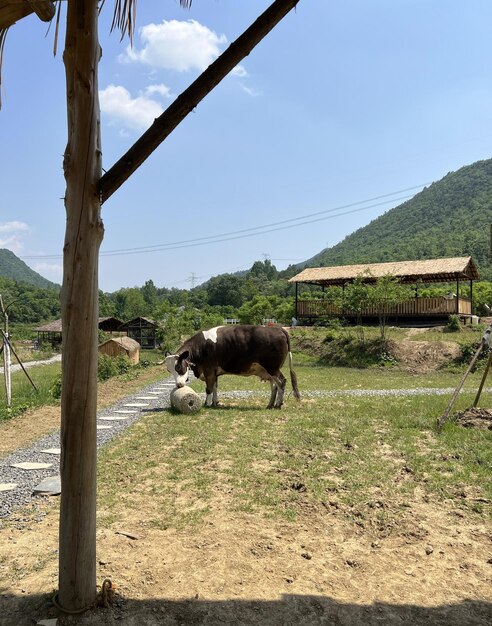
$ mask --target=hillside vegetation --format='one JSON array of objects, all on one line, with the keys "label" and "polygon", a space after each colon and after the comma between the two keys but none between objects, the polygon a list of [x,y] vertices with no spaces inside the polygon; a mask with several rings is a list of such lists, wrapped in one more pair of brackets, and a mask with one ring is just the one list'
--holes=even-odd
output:
[{"label": "hillside vegetation", "polygon": [[472,256],[479,266],[481,277],[490,280],[492,276],[490,268],[490,226],[492,222],[492,159],[475,163],[448,174],[404,203],[394,208],[353,233],[336,245],[317,254],[303,263],[289,269],[289,275],[296,273],[303,267],[309,267],[426,259],[460,256]]},{"label": "hillside vegetation", "polygon": [[[137,316],[153,317],[165,330],[170,343],[165,347],[173,350],[181,335],[223,323],[224,318],[239,318],[241,322],[257,324],[271,318],[288,325],[294,313],[294,289],[287,279],[306,266],[333,265],[423,259],[470,255],[477,262],[482,280],[474,288],[475,313],[485,315],[485,304],[492,304],[492,270],[489,263],[490,247],[490,225],[492,221],[492,158],[461,168],[429,186],[410,200],[392,209],[363,228],[356,231],[334,247],[324,250],[307,261],[281,272],[268,260],[255,262],[249,271],[233,274],[220,274],[191,290],[159,287],[150,279],[141,287],[124,288],[112,293],[100,293],[100,315],[127,320]],[[51,289],[54,285],[40,276],[8,250],[0,250],[0,291],[6,303],[19,298],[10,310],[11,322],[39,323],[59,316],[58,291]],[[434,286],[421,294],[429,296],[445,294],[447,289]],[[467,296],[467,287],[463,286],[463,295]]]},{"label": "hillside vegetation", "polygon": [[58,289],[59,287],[33,270],[25,263],[20,259],[11,251],[7,249],[0,249],[0,276],[15,282],[23,283],[42,288]]}]

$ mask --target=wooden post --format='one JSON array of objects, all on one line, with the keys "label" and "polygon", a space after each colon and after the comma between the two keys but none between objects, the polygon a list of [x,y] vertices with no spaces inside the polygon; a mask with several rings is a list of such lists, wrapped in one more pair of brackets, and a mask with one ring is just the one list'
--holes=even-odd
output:
[{"label": "wooden post", "polygon": [[474,401],[473,406],[477,407],[483,388],[486,379],[491,365],[492,363],[492,350],[489,355],[485,369]]},{"label": "wooden post", "polygon": [[297,320],[298,318],[298,284],[296,281],[295,286],[295,316]]},{"label": "wooden post", "polygon": [[0,297],[0,305],[4,318],[4,331],[2,332],[3,340],[3,351],[4,373],[6,404],[7,409],[10,409],[11,405],[11,361],[9,335],[9,327],[7,309],[4,305],[1,295]]},{"label": "wooden post", "polygon": [[61,298],[63,341],[61,416],[61,495],[58,605],[68,611],[81,611],[93,604],[96,596],[96,427],[98,304],[98,254],[103,235],[98,187],[101,176],[100,119],[97,72],[100,53],[98,38],[98,0],[68,0],[66,38],[64,55],[67,89],[68,140],[64,156],[64,171],[66,182],[65,204],[67,221],[64,248],[64,265]]},{"label": "wooden post", "polygon": [[482,340],[475,353],[466,371],[462,377],[449,402],[442,416],[439,417],[437,421],[437,426],[438,430],[440,430],[445,421],[448,419],[452,409],[461,390],[467,378],[479,356],[485,344],[483,340]]},{"label": "wooden post", "polygon": [[460,282],[458,277],[457,279],[456,290],[456,296],[455,309],[456,315],[459,315],[459,286]]}]

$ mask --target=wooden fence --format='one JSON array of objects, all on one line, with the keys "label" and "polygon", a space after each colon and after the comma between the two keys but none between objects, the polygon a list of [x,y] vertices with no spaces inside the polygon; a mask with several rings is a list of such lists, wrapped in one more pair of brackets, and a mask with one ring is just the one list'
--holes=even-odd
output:
[{"label": "wooden fence", "polygon": [[[457,307],[456,298],[432,297],[425,298],[416,298],[402,303],[396,306],[388,307],[383,311],[386,315],[394,317],[444,317],[453,314],[468,316],[472,315],[471,300],[466,298],[458,298],[458,312]],[[313,318],[323,316],[355,316],[353,312],[344,311],[326,300],[299,300],[297,303],[297,318]],[[368,307],[361,312],[361,317],[378,317],[379,313],[379,309],[375,307]]]}]

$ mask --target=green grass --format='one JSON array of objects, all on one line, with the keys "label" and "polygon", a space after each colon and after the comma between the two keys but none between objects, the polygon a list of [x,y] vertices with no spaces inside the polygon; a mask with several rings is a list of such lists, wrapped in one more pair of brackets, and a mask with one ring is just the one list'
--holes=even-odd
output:
[{"label": "green grass", "polygon": [[[100,513],[103,518],[121,520],[126,506],[133,507],[150,526],[162,528],[192,526],[204,522],[218,497],[227,509],[290,520],[320,509],[336,511],[379,537],[415,523],[406,513],[418,489],[428,500],[447,501],[465,514],[490,516],[492,496],[492,433],[448,424],[440,435],[435,430],[436,419],[444,410],[450,396],[366,397],[339,396],[335,398],[308,398],[300,404],[290,397],[281,411],[265,411],[266,398],[223,399],[223,406],[186,416],[169,411],[150,415],[105,449],[100,459],[99,480]],[[384,377],[384,388],[411,387],[415,379],[406,380],[401,372],[385,371],[339,372],[334,378],[332,368],[312,367],[305,362],[297,368],[301,390],[331,388],[334,380],[338,389],[343,379],[348,388],[376,388]],[[252,378],[222,377],[221,389],[262,388]],[[472,405],[473,393],[467,392],[459,398],[456,410]],[[436,382],[449,381],[455,387],[457,378],[439,374]]]},{"label": "green grass", "polygon": [[[297,375],[300,392],[311,389],[331,391],[357,389],[413,389],[418,387],[441,388],[456,388],[462,374],[462,370],[454,371],[445,370],[421,374],[412,374],[393,368],[369,368],[361,369],[337,367],[328,367],[319,365],[314,357],[308,357],[298,354],[294,354],[294,369]],[[259,393],[270,394],[270,384],[261,382],[257,377],[221,376],[218,381],[220,398],[220,391],[241,390],[247,390]],[[477,389],[483,373],[483,362],[476,371],[468,376],[465,385],[465,389]],[[205,383],[201,381],[194,381],[191,385],[197,392],[205,392]],[[291,388],[288,367],[284,367],[283,371],[287,378],[287,393]],[[492,388],[492,375],[489,380]]]},{"label": "green grass", "polygon": [[29,409],[40,406],[54,404],[57,402],[53,397],[51,392],[54,382],[61,372],[61,365],[59,362],[53,364],[30,368],[27,372],[37,388],[36,392],[23,371],[13,373],[11,379],[11,390],[12,404],[10,412],[6,409],[5,390],[3,375],[1,375],[2,381],[0,392],[0,421],[7,419],[24,412]]}]

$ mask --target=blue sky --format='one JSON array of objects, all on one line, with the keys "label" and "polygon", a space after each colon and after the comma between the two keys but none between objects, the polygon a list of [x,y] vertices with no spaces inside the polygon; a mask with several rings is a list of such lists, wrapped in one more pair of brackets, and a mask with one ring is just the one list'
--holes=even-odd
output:
[{"label": "blue sky", "polygon": [[[105,238],[101,249],[100,288],[106,291],[141,285],[150,278],[159,286],[187,288],[217,274],[249,268],[255,260],[269,257],[278,268],[306,259],[374,219],[425,185],[464,165],[492,156],[492,37],[492,2],[485,0],[300,0],[298,6],[190,115],[103,207]],[[62,157],[66,141],[65,77],[62,56],[64,33],[60,36],[58,55],[53,59],[53,32],[32,16],[10,29],[5,47],[0,118],[0,247],[9,248],[47,278],[60,283],[65,220]],[[103,53],[99,69],[104,169],[108,169],[133,143],[157,115],[270,4],[264,0],[194,0],[191,10],[181,9],[177,0],[139,0],[133,49],[115,33],[109,34],[113,2],[106,0],[98,29]],[[334,209],[359,202],[350,209]]]}]

